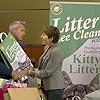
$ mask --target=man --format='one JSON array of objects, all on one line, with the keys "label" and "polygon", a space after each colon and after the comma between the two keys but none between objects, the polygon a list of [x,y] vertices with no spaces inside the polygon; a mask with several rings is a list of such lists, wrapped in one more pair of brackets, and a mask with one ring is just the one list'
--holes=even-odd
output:
[{"label": "man", "polygon": [[15,21],[9,25],[9,32],[13,35],[16,40],[22,40],[26,33],[25,32],[25,22],[21,21]]},{"label": "man", "polygon": [[[14,37],[17,41],[20,40],[22,40],[26,33],[25,32],[25,22],[21,21],[16,21],[12,22],[9,26],[9,31]],[[12,79],[17,80],[19,79],[19,74],[15,71],[11,70],[13,69],[8,69],[5,65],[4,61],[2,59],[0,55],[0,78],[8,79]]]}]

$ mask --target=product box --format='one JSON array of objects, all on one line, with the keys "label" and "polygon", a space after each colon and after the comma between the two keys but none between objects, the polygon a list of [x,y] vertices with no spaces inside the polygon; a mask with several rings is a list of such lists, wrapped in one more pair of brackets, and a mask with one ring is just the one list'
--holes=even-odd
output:
[{"label": "product box", "polygon": [[9,88],[8,91],[8,93],[4,93],[4,100],[41,100],[39,92],[37,88]]},{"label": "product box", "polygon": [[[27,68],[32,67],[33,69],[33,66],[31,62],[31,61],[27,55],[24,51],[22,47],[20,45],[18,41],[16,41],[16,39],[9,33],[8,35],[4,35],[7,34],[3,32],[1,33],[0,34],[0,42],[1,40],[0,45],[0,55],[2,58],[7,68],[8,66],[9,70],[10,68],[14,70],[14,71],[18,71],[19,72],[24,69]],[[21,79],[23,81],[27,79],[29,77],[26,76]]]},{"label": "product box", "polygon": [[[10,68],[9,63],[14,71],[18,71],[23,70],[23,69],[31,66],[32,68],[33,66],[30,59],[29,58],[20,45],[13,36],[9,33],[5,38],[1,44],[0,42],[0,47],[1,55],[7,67],[9,66]],[[2,35],[4,35],[3,33]]]}]

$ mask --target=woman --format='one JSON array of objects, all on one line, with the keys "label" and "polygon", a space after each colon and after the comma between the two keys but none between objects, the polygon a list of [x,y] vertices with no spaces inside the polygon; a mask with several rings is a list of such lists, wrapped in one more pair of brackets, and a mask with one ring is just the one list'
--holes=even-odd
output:
[{"label": "woman", "polygon": [[44,53],[42,55],[39,60],[38,69],[38,70],[34,72],[35,71],[29,71],[30,73],[30,75],[34,76],[34,75],[39,78],[41,78],[42,83],[41,83],[43,87],[47,92],[46,91],[47,95],[47,100],[61,100],[62,96],[62,94],[64,87],[64,81],[62,73],[62,64],[64,57],[63,51],[62,51],[60,47],[59,49],[58,42],[60,34],[60,33],[57,27],[51,26],[47,27],[45,27],[42,31],[42,33],[41,38],[44,45],[46,45],[44,49]]}]

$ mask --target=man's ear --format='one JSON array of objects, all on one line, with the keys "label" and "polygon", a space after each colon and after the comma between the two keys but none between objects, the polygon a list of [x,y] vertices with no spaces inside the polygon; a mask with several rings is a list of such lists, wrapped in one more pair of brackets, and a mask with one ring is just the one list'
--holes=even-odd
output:
[{"label": "man's ear", "polygon": [[12,29],[11,33],[13,33],[13,35],[16,31],[16,29]]}]

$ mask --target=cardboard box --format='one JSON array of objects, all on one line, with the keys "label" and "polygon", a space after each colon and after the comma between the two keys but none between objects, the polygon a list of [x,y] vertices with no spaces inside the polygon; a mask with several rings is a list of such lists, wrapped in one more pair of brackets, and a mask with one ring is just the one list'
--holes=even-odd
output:
[{"label": "cardboard box", "polygon": [[33,66],[31,62],[31,61],[28,56],[20,45],[13,36],[9,33],[2,43],[0,43],[0,48],[1,54],[0,54],[5,63],[5,65],[9,68],[11,68],[15,71],[20,71],[26,68],[33,67]]},{"label": "cardboard box", "polygon": [[4,100],[10,100],[10,98],[9,93],[4,93],[3,96],[4,96]]},{"label": "cardboard box", "polygon": [[8,93],[5,93],[4,96],[4,100],[41,100],[39,92],[37,88],[8,88]]}]

